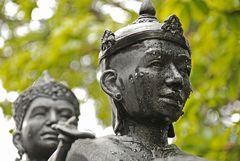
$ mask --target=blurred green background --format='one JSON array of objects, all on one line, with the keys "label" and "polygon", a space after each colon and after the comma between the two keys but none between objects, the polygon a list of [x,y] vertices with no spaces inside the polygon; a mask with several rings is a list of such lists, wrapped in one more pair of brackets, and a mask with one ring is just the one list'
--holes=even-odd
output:
[{"label": "blurred green background", "polygon": [[[68,84],[72,88],[79,88],[87,92],[88,97],[79,101],[83,102],[90,98],[95,100],[97,115],[104,127],[111,124],[111,113],[106,95],[101,90],[99,84],[98,54],[100,46],[100,40],[104,30],[109,29],[114,31],[134,21],[138,16],[137,12],[140,6],[140,0],[40,0],[0,0],[0,79],[2,83],[1,92],[15,96],[31,84],[47,69],[53,77]],[[183,150],[205,158],[224,161],[240,161],[240,100],[240,55],[240,0],[152,0],[157,10],[157,16],[161,22],[174,12],[180,19],[185,32],[185,36],[189,39],[192,50],[192,62],[193,66],[191,77],[193,92],[184,109],[185,114],[175,125],[175,131],[177,136],[174,141]],[[11,102],[15,99],[8,99],[1,95],[0,100],[0,105],[6,117],[11,117]]]}]

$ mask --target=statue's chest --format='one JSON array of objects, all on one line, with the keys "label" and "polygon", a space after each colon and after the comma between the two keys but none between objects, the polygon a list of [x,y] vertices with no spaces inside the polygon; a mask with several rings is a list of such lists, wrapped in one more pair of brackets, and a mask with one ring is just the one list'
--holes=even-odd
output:
[{"label": "statue's chest", "polygon": [[171,148],[157,148],[147,147],[139,143],[127,142],[123,142],[122,144],[118,144],[116,150],[113,149],[109,152],[117,158],[119,158],[119,161],[149,161],[154,160],[158,158],[164,158],[171,157],[176,155],[176,150]]},{"label": "statue's chest", "polygon": [[142,146],[139,146],[138,144],[130,142],[125,142],[121,144],[119,144],[115,147],[117,148],[113,148],[108,152],[112,154],[113,158],[116,158],[113,160],[122,161],[148,161],[152,160],[152,157],[151,152],[146,149]]},{"label": "statue's chest", "polygon": [[119,159],[118,161],[151,161],[157,159],[162,159],[175,156],[177,155],[177,153],[176,149],[172,147],[158,148],[157,147],[155,148],[145,146],[140,143],[135,143],[130,141],[128,142],[123,142],[117,146],[116,150],[113,149],[109,151],[112,155]]}]

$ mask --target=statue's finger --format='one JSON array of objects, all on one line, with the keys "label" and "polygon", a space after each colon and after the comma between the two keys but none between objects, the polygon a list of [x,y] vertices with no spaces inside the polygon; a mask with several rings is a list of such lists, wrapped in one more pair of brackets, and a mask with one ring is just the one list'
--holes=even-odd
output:
[{"label": "statue's finger", "polygon": [[75,128],[70,128],[66,126],[58,125],[56,125],[55,128],[59,133],[70,137],[77,138],[95,138],[95,135],[89,132],[81,132],[79,131]]},{"label": "statue's finger", "polygon": [[76,116],[73,116],[67,120],[66,123],[67,124],[75,123],[77,120]]},{"label": "statue's finger", "polygon": [[67,126],[66,124],[54,124],[50,126],[55,130],[59,131],[60,133],[68,131],[76,127]]}]

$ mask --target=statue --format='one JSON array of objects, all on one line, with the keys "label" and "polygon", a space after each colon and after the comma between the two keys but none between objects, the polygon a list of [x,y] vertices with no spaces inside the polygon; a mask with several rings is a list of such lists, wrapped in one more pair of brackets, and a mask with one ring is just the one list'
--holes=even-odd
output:
[{"label": "statue", "polygon": [[155,10],[149,0],[145,0],[142,5],[140,11],[140,16],[134,23],[119,30],[114,33],[110,31],[105,31],[102,39],[102,43],[100,55],[100,63],[103,73],[101,77],[101,86],[104,91],[109,97],[112,103],[113,127],[116,136],[107,136],[91,140],[87,139],[78,139],[72,145],[66,157],[66,161],[149,161],[153,160],[160,161],[207,161],[207,160],[181,151],[175,144],[168,144],[168,137],[174,137],[175,135],[172,123],[178,120],[183,114],[183,108],[192,90],[189,78],[191,70],[191,52],[189,44],[183,35],[183,31],[180,21],[176,15],[172,15],[161,24],[155,16]]},{"label": "statue", "polygon": [[[13,142],[17,149],[20,157],[15,160],[18,161],[22,160],[22,155],[26,152],[27,161],[47,161],[48,159],[57,148],[61,142],[61,148],[58,149],[62,150],[63,149],[67,150],[71,147],[72,140],[64,140],[64,137],[60,137],[60,142],[58,133],[54,127],[60,122],[66,126],[71,126],[72,131],[71,136],[76,136],[76,138],[83,138],[88,137],[93,138],[92,134],[76,132],[77,130],[77,125],[78,117],[80,114],[79,107],[79,103],[76,97],[72,91],[62,84],[55,81],[45,72],[43,76],[38,79],[32,86],[22,93],[19,96],[13,104],[13,116],[15,121],[16,127],[16,131],[13,136]],[[65,157],[63,153],[62,157]]]}]

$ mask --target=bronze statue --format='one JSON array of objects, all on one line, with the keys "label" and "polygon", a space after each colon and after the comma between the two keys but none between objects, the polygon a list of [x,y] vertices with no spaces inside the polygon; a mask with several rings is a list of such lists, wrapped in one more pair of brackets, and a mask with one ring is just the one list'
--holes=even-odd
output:
[{"label": "bronze statue", "polygon": [[206,161],[206,160],[186,153],[182,151],[174,144],[168,144],[168,137],[174,137],[174,131],[172,123],[178,120],[183,113],[183,108],[192,90],[189,78],[191,70],[191,51],[188,43],[184,36],[180,21],[176,15],[172,15],[161,24],[155,16],[155,10],[149,0],[145,0],[142,5],[140,11],[140,16],[134,23],[119,30],[114,33],[110,31],[105,31],[102,39],[102,43],[100,55],[100,63],[103,73],[101,79],[101,87],[110,98],[112,104],[113,126],[116,136],[107,136],[93,140],[85,139],[78,139],[72,145],[67,156],[66,161],[149,161],[154,160],[163,161]]},{"label": "bronze statue", "polygon": [[[16,161],[20,161],[22,159],[22,155],[26,152],[27,161],[47,161],[48,159],[57,148],[59,144],[59,137],[58,133],[54,127],[60,122],[66,126],[71,126],[72,131],[71,136],[76,136],[76,138],[79,138],[79,133],[76,134],[77,124],[78,117],[80,113],[79,110],[79,103],[73,92],[65,86],[55,81],[45,72],[43,76],[38,79],[33,85],[21,94],[19,96],[13,104],[13,108],[14,118],[16,125],[16,131],[13,136],[13,142],[17,149],[20,156],[21,157],[16,159]],[[72,143],[72,140],[64,140],[64,137],[61,137],[60,140],[62,149],[68,150],[70,147],[69,143]],[[88,137],[86,133],[81,133],[80,138],[81,136]],[[61,156],[65,157],[64,155]]]}]

